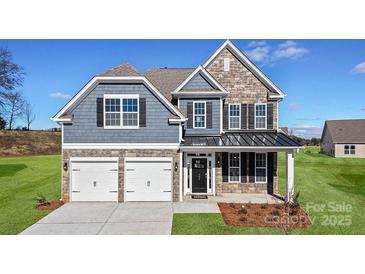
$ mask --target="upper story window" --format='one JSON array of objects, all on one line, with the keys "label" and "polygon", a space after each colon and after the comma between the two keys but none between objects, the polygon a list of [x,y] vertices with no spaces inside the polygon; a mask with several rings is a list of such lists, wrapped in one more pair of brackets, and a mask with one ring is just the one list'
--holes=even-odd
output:
[{"label": "upper story window", "polygon": [[240,121],[241,117],[240,112],[241,105],[239,104],[230,104],[229,107],[229,129],[240,129]]},{"label": "upper story window", "polygon": [[206,126],[206,102],[200,101],[196,102],[194,102],[194,108],[193,112],[194,116],[193,118],[194,124],[194,128],[205,128]]},{"label": "upper story window", "polygon": [[356,153],[355,149],[355,145],[344,145],[344,154],[347,155],[355,155]]},{"label": "upper story window", "polygon": [[266,129],[267,125],[267,117],[266,104],[255,104],[255,129]]},{"label": "upper story window", "polygon": [[104,103],[105,109],[104,115],[105,123],[105,128],[139,128],[139,109],[138,107],[139,103],[139,99],[138,95],[104,95]]},{"label": "upper story window", "polygon": [[224,71],[227,72],[230,70],[230,59],[228,58],[224,58]]},{"label": "upper story window", "polygon": [[229,182],[239,182],[240,180],[240,153],[229,153]]}]

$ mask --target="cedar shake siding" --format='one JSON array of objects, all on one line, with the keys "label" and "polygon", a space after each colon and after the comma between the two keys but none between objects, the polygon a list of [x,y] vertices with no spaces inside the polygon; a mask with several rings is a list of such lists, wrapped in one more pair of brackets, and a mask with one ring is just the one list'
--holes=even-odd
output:
[{"label": "cedar shake siding", "polygon": [[[191,99],[180,98],[179,101],[180,110],[185,114],[188,119],[188,121],[185,127],[185,135],[220,135],[220,99],[206,98],[198,98],[189,98]],[[195,101],[206,101],[206,128],[194,128],[193,113],[194,108],[192,103]]]},{"label": "cedar shake siding", "polygon": [[[268,100],[268,95],[270,92],[266,86],[261,82],[226,48],[205,68],[229,93],[225,100],[225,104],[234,103],[245,104],[266,103],[272,103],[272,114],[273,120],[272,129],[276,130],[278,129],[277,120],[277,100]],[[229,57],[230,63],[230,67],[229,71],[224,71],[224,59]],[[254,121],[250,121],[252,126],[248,129],[252,129]]]},{"label": "cedar shake siding", "polygon": [[[89,93],[80,103],[67,113],[73,116],[72,123],[64,125],[64,143],[157,143],[179,143],[179,125],[168,124],[168,120],[172,114],[147,88],[144,84],[99,84],[96,88]],[[139,106],[139,118],[140,128],[136,129],[104,129],[100,119],[103,115],[103,108],[99,106],[104,94],[139,94],[140,99]]]}]

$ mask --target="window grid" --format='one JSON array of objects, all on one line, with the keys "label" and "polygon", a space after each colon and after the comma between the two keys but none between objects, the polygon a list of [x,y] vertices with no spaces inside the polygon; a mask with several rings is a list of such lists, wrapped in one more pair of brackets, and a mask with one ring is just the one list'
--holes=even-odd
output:
[{"label": "window grid", "polygon": [[255,107],[255,129],[266,129],[266,104],[256,104]]},{"label": "window grid", "polygon": [[120,124],[120,99],[106,99],[105,102],[105,122],[106,126],[119,126]]},{"label": "window grid", "polygon": [[138,128],[139,124],[139,98],[135,96],[131,95],[122,96],[120,95],[104,95],[104,118],[106,128]]},{"label": "window grid", "polygon": [[206,103],[204,102],[194,102],[194,128],[205,128],[206,112]]},{"label": "window grid", "polygon": [[229,129],[240,129],[240,104],[230,104],[229,107]]},{"label": "window grid", "polygon": [[256,182],[266,182],[267,164],[266,153],[256,153],[255,162],[255,170],[256,174],[255,179]]},{"label": "window grid", "polygon": [[240,154],[238,153],[229,153],[229,182],[240,182]]},{"label": "window grid", "polygon": [[356,151],[355,150],[355,145],[345,145],[344,148],[344,154],[347,155],[355,155]]}]

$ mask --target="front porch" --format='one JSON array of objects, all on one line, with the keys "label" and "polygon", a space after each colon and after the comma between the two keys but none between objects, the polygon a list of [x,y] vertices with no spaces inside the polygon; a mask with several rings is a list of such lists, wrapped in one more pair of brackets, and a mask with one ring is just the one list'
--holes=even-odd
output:
[{"label": "front porch", "polygon": [[[283,133],[273,132],[259,132],[253,133],[227,133],[221,136],[189,136],[185,138],[185,144],[181,147],[182,159],[182,190],[181,201],[189,201],[191,195],[195,195],[204,194],[208,196],[208,200],[216,202],[221,200],[223,202],[229,200],[244,203],[256,198],[260,203],[275,202],[277,200],[271,198],[278,194],[277,159],[277,154],[283,151],[286,155],[286,193],[285,200],[291,203],[294,193],[294,157],[297,149],[302,147]],[[244,194],[254,194],[249,197]],[[232,194],[229,198],[225,195]]]}]

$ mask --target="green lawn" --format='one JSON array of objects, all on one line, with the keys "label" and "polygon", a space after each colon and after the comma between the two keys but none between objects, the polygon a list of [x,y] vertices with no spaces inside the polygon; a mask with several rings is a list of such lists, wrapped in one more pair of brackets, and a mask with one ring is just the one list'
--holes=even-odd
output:
[{"label": "green lawn", "polygon": [[60,195],[60,176],[61,172],[60,163],[60,156],[55,156],[36,156],[9,158],[0,158],[0,234],[17,234],[49,213],[48,211],[40,211],[35,209],[35,204],[34,197],[39,193],[44,195],[49,199],[59,199]]},{"label": "green lawn", "polygon": [[[296,229],[289,232],[292,234],[365,234],[365,159],[337,159],[324,155],[318,153],[318,148],[314,147],[308,147],[300,152],[295,159],[295,185],[296,191],[300,190],[300,202],[302,207],[306,208],[312,220],[313,224],[309,229]],[[225,226],[220,214],[174,214],[172,234],[179,234],[282,234],[281,230],[274,228],[242,228]],[[284,154],[279,154],[279,190],[283,195],[285,192],[285,161]],[[352,208],[348,211],[343,211],[343,204]],[[334,211],[333,205],[338,206],[340,211]],[[314,205],[318,208],[310,207]]]}]

